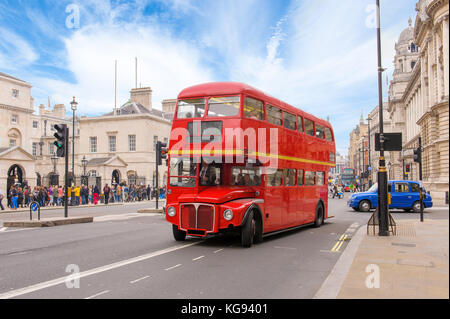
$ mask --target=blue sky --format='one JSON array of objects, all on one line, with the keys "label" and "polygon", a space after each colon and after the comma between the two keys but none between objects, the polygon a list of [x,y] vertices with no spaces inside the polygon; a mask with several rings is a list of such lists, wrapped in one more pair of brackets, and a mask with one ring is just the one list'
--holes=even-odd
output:
[{"label": "blue sky", "polygon": [[[114,61],[118,59],[118,103],[125,103],[135,82],[134,61],[138,57],[138,86],[151,86],[153,90],[153,103],[155,108],[161,108],[162,99],[173,98],[185,87],[209,81],[237,81],[247,83],[273,96],[322,118],[329,117],[335,131],[338,151],[347,153],[350,132],[359,122],[362,111],[365,115],[377,105],[376,30],[374,26],[375,0],[140,0],[131,1],[89,0],[78,1],[44,0],[1,0],[0,5],[0,71],[20,78],[32,84],[36,107],[42,103],[46,105],[49,96],[52,104],[63,103],[67,106],[74,94],[78,98],[80,114],[97,115],[110,111],[114,103]],[[407,27],[409,17],[415,18],[415,0],[381,0],[383,66],[388,68],[386,74],[391,78],[393,70],[394,45],[401,31]],[[385,94],[387,90],[385,75],[383,80]]]}]

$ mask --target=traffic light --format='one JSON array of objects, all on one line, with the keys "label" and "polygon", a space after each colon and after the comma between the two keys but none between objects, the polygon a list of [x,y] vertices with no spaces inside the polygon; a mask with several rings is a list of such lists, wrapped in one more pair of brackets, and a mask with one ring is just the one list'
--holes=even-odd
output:
[{"label": "traffic light", "polygon": [[168,152],[167,147],[167,143],[165,143],[158,141],[156,147],[156,163],[157,165],[161,165],[162,163],[162,159],[167,159],[167,154]]},{"label": "traffic light", "polygon": [[57,148],[57,152],[56,153],[58,157],[65,157],[66,153],[65,154],[66,148],[66,142],[68,139],[67,132],[68,134],[67,125],[65,124],[57,124],[53,126],[56,131],[57,131],[54,135],[54,137],[58,140],[53,143]]},{"label": "traffic light", "polygon": [[407,164],[406,167],[406,173],[410,173],[410,164]]},{"label": "traffic light", "polygon": [[421,163],[421,149],[420,147],[418,148],[413,150],[414,156],[414,162],[419,163]]}]

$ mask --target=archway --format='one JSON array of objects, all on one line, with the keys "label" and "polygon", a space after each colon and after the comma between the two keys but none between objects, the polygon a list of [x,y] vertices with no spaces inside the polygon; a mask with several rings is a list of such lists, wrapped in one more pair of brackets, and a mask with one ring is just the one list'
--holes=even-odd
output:
[{"label": "archway", "polygon": [[20,184],[20,186],[23,186],[24,177],[24,171],[22,167],[16,164],[14,164],[8,169],[7,186],[7,193],[12,185]]},{"label": "archway", "polygon": [[120,171],[118,170],[114,170],[112,173],[111,185],[119,184],[120,182]]}]

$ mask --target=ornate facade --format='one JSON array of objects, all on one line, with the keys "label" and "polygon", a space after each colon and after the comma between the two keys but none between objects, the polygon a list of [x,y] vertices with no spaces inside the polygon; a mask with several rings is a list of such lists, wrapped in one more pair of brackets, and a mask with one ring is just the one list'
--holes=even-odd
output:
[{"label": "ornate facade", "polygon": [[[407,175],[408,179],[419,180],[419,165],[413,161],[413,149],[418,147],[418,138],[421,137],[423,150],[422,158],[423,182],[426,190],[430,192],[436,204],[444,204],[446,195],[449,189],[449,175],[448,171],[449,161],[449,130],[448,126],[449,112],[448,98],[449,94],[449,74],[448,43],[449,39],[448,12],[449,0],[419,0],[416,6],[417,14],[414,27],[409,26],[407,40],[401,44],[405,45],[410,42],[414,50],[412,59],[418,58],[410,70],[399,82],[394,72],[394,79],[391,84],[389,109],[394,131],[403,133],[403,152],[392,152],[391,157],[394,161],[395,169],[395,178],[403,178],[405,164],[411,166],[411,172]],[[402,51],[397,49],[397,57],[402,56]]]}]

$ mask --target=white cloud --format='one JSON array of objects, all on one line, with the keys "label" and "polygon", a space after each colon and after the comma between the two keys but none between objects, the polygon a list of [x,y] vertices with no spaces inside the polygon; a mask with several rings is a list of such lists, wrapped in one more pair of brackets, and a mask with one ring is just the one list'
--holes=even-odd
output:
[{"label": "white cloud", "polygon": [[161,108],[161,100],[169,98],[176,98],[177,94],[185,87],[202,82],[210,81],[212,77],[209,70],[202,66],[201,55],[198,50],[182,40],[172,37],[168,32],[156,27],[147,26],[141,27],[134,24],[108,25],[99,24],[90,26],[77,31],[69,38],[65,39],[65,43],[67,54],[67,67],[74,75],[76,83],[70,83],[48,79],[36,79],[33,83],[38,90],[53,92],[51,101],[67,104],[73,94],[78,97],[80,113],[95,114],[110,111],[114,104],[114,60],[118,61],[118,106],[129,100],[129,90],[135,86],[135,57],[138,57],[138,86],[151,86],[153,90],[153,105],[157,108]]},{"label": "white cloud", "polygon": [[39,56],[28,42],[20,36],[15,33],[4,28],[0,28],[0,68],[8,70],[14,70],[15,68],[28,66],[37,60]]}]

